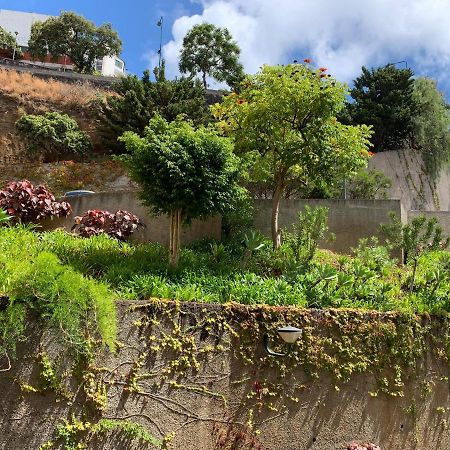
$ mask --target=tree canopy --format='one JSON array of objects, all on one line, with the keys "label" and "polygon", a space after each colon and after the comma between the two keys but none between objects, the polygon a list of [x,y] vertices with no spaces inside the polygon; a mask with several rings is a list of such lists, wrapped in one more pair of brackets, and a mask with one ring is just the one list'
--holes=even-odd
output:
[{"label": "tree canopy", "polygon": [[4,29],[5,28],[0,27],[0,49],[7,50],[12,53],[16,50],[16,55],[21,55],[22,53],[20,47],[17,42],[16,37],[11,33]]},{"label": "tree canopy", "polygon": [[397,150],[409,145],[410,140],[413,129],[413,119],[417,109],[417,105],[413,95],[413,86],[414,82],[412,70],[396,68],[392,63],[385,66],[370,70],[362,66],[362,73],[354,82],[354,87],[350,92],[354,102],[348,104],[345,119],[346,123],[372,125],[374,134],[371,139],[374,152],[381,152],[387,150]]},{"label": "tree canopy", "polygon": [[117,147],[117,138],[126,131],[132,131],[143,137],[145,128],[155,113],[159,114],[168,121],[174,121],[178,115],[183,114],[195,124],[205,123],[210,115],[205,103],[204,90],[199,80],[183,77],[167,80],[164,75],[164,63],[161,69],[155,69],[156,81],[151,81],[149,71],[145,71],[141,80],[135,74],[119,78],[112,88],[118,94],[107,98],[105,103],[101,103],[101,111],[105,121],[105,131],[112,147]]},{"label": "tree canopy", "polygon": [[220,82],[225,82],[232,88],[236,87],[242,80],[244,76],[243,67],[239,61],[240,49],[236,42],[234,42],[230,33],[227,28],[220,28],[208,23],[204,23],[195,26],[189,30],[183,40],[183,46],[180,55],[179,67],[181,72],[193,75],[201,74],[203,85],[206,90],[207,84],[206,78],[209,76]]},{"label": "tree canopy", "polygon": [[52,17],[44,21],[35,22],[32,26],[29,47],[30,53],[35,57],[42,59],[49,53],[55,58],[65,55],[69,57],[78,71],[84,73],[92,73],[95,69],[95,61],[106,56],[119,55],[122,47],[122,43],[116,31],[112,29],[111,24],[106,23],[98,27],[92,22],[72,12],[62,12],[59,17]]},{"label": "tree canopy", "polygon": [[334,117],[344,106],[346,87],[326,74],[326,68],[315,70],[305,64],[292,64],[285,66],[264,66],[258,74],[248,77],[241,85],[241,93],[226,96],[222,103],[213,107],[214,115],[221,121],[220,125],[225,133],[229,133],[234,139],[236,150],[239,154],[244,154],[249,164],[248,179],[270,181],[273,187],[272,202],[272,236],[274,247],[278,247],[281,242],[278,224],[278,214],[280,199],[289,180],[300,180],[304,185],[316,180],[333,180],[350,175],[359,168],[365,166],[368,153],[370,130],[366,125],[356,126],[343,125]]},{"label": "tree canopy", "polygon": [[413,98],[417,105],[417,111],[413,119],[413,144],[414,148],[420,151],[426,167],[427,171],[433,179],[437,177],[443,165],[449,161],[450,153],[450,121],[449,106],[446,102],[442,94],[437,88],[435,81],[428,78],[421,77],[414,80]]},{"label": "tree canopy", "polygon": [[237,182],[239,175],[239,160],[233,153],[232,145],[229,139],[219,136],[212,127],[202,127],[195,129],[192,123],[179,116],[174,122],[169,122],[157,114],[151,120],[142,137],[132,132],[126,132],[120,139],[124,142],[129,154],[124,160],[130,171],[131,176],[141,187],[140,197],[155,215],[163,213],[171,215],[170,251],[172,264],[177,264],[180,244],[180,224],[196,218],[202,218],[218,213],[224,212],[234,204],[241,192]]}]

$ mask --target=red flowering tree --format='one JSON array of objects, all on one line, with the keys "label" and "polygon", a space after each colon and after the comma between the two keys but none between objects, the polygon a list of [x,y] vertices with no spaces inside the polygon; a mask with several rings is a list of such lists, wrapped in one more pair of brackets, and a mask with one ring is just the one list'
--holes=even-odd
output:
[{"label": "red flowering tree", "polygon": [[324,180],[332,182],[352,175],[359,169],[365,166],[368,155],[370,129],[366,126],[349,126],[341,124],[336,118],[336,114],[344,107],[347,90],[346,85],[337,82],[327,74],[325,68],[315,69],[309,66],[310,60],[304,59],[305,64],[292,64],[285,66],[264,66],[258,74],[249,77],[242,83],[239,95],[234,93],[224,98],[222,103],[213,106],[213,113],[220,122],[223,131],[233,137],[236,151],[248,160],[248,180],[268,183],[273,187],[272,202],[272,236],[274,248],[278,248],[281,242],[278,221],[279,204],[286,186],[291,181],[297,181],[305,185]]}]

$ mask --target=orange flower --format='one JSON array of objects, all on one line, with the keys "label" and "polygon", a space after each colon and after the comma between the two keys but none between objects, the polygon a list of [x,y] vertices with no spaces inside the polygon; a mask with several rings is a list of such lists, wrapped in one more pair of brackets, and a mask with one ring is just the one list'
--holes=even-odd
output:
[{"label": "orange flower", "polygon": [[376,154],[374,152],[368,151],[368,156],[370,157],[372,157]]},{"label": "orange flower", "polygon": [[323,67],[322,67],[320,68],[319,69],[320,72],[324,72],[328,69]]},{"label": "orange flower", "polygon": [[308,64],[312,62],[312,59],[308,58],[304,59],[303,61]]},{"label": "orange flower", "polygon": [[322,72],[319,76],[320,78],[324,78],[328,76],[327,75],[323,73]]}]

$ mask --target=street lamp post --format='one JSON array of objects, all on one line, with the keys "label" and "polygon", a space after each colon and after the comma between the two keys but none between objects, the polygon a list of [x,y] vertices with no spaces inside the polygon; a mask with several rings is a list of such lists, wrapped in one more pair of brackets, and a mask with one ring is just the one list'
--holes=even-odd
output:
[{"label": "street lamp post", "polygon": [[16,51],[17,41],[17,37],[19,33],[16,30],[14,33],[16,37],[16,39],[14,43],[13,54],[13,62],[15,59]]}]

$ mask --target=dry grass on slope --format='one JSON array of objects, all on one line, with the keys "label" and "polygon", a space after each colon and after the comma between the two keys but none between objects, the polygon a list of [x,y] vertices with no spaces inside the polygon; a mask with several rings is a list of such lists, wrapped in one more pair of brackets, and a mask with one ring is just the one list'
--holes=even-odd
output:
[{"label": "dry grass on slope", "polygon": [[105,91],[94,87],[87,82],[81,83],[70,84],[51,79],[47,80],[39,78],[28,73],[11,70],[0,69],[0,92],[12,97],[21,99],[25,101],[41,101],[70,106],[81,107],[86,106],[95,99],[102,98],[107,95]]}]

